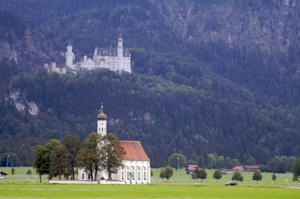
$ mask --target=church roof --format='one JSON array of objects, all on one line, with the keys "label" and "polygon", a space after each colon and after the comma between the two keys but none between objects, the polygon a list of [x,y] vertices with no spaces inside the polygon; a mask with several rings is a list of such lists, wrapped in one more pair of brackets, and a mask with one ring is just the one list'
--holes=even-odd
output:
[{"label": "church roof", "polygon": [[127,160],[142,161],[150,161],[150,160],[143,148],[140,142],[138,141],[120,141],[121,145],[125,150],[126,151],[126,155],[123,158],[123,160]]}]

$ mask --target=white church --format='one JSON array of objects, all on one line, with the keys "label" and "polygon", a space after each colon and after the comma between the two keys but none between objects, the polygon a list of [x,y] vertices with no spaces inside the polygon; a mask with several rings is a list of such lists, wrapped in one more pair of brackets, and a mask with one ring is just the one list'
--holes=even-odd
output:
[{"label": "white church", "polygon": [[77,71],[86,69],[87,70],[91,70],[99,68],[106,68],[113,71],[123,73],[121,72],[126,72],[130,73],[132,72],[131,67],[131,55],[126,47],[124,50],[122,36],[120,35],[118,39],[118,44],[117,48],[97,48],[96,46],[94,53],[93,58],[89,58],[85,55],[79,62],[75,62],[75,55],[72,50],[74,48],[70,45],[67,46],[67,52],[65,53],[66,59],[66,67],[71,70],[75,72]]},{"label": "white church", "polygon": [[[150,160],[139,141],[120,141],[121,145],[125,150],[127,154],[123,158],[123,163],[124,167],[120,167],[117,173],[112,174],[112,181],[107,182],[104,180],[108,179],[108,173],[105,171],[100,171],[97,173],[97,177],[96,181],[100,181],[100,183],[110,183],[114,180],[114,183],[123,184],[150,184],[151,177],[151,173]],[[97,134],[101,134],[103,136],[107,134],[107,115],[103,111],[103,106],[101,106],[101,113],[97,117]],[[83,168],[78,168],[78,181],[86,181],[91,180],[89,174],[85,172]]]}]

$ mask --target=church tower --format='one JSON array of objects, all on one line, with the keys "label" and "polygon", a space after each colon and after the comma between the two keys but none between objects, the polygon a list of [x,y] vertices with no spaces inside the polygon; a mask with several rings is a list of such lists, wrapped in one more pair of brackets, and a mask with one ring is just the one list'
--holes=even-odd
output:
[{"label": "church tower", "polygon": [[123,57],[123,41],[122,36],[120,33],[118,40],[118,45],[117,49],[118,53],[118,57]]},{"label": "church tower", "polygon": [[107,133],[107,116],[108,115],[104,114],[103,109],[103,103],[101,103],[101,112],[102,113],[98,114],[97,119],[97,134],[102,134],[100,135],[105,136]]}]

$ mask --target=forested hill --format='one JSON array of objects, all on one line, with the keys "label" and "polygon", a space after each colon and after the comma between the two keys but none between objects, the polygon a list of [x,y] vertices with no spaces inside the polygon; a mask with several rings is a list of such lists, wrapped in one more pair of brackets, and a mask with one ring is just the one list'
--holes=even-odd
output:
[{"label": "forested hill", "polygon": [[[20,20],[19,25],[15,20],[9,21],[9,31],[16,32],[15,43],[21,42],[24,37],[23,27],[30,22],[30,29],[36,26],[43,32],[42,37],[54,47],[44,60],[56,60],[59,64],[63,64],[63,59],[59,60],[51,52],[56,53],[70,43],[74,46],[75,52],[79,58],[85,54],[92,55],[95,46],[115,46],[118,35],[122,33],[125,45],[132,54],[133,69],[134,73],[119,75],[107,70],[92,71],[75,75],[46,74],[43,70],[33,73],[16,73],[14,69],[19,67],[18,61],[2,59],[0,70],[5,80],[1,87],[0,153],[3,164],[8,152],[15,152],[16,164],[30,165],[35,144],[42,144],[50,138],[62,139],[68,134],[79,135],[83,138],[96,129],[96,117],[102,100],[109,119],[108,130],[124,140],[140,140],[151,160],[152,166],[166,166],[168,156],[175,152],[180,152],[201,166],[206,166],[211,162],[207,154],[212,153],[238,159],[243,163],[253,156],[258,164],[265,164],[276,156],[299,156],[300,126],[300,108],[299,104],[300,90],[300,70],[298,34],[300,30],[297,16],[300,14],[299,3],[295,1],[268,0],[250,1],[221,1],[217,0],[205,1],[168,1],[94,1],[90,0],[42,1],[0,0],[0,7],[24,17],[27,21]],[[38,49],[47,49],[47,46],[34,46]],[[10,40],[6,39],[6,43],[13,44]]]}]

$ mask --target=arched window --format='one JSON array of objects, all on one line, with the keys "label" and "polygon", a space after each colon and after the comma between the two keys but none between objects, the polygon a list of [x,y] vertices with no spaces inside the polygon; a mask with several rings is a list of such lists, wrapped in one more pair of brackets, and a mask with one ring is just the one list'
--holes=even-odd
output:
[{"label": "arched window", "polygon": [[84,179],[84,173],[82,173],[82,179]]}]

